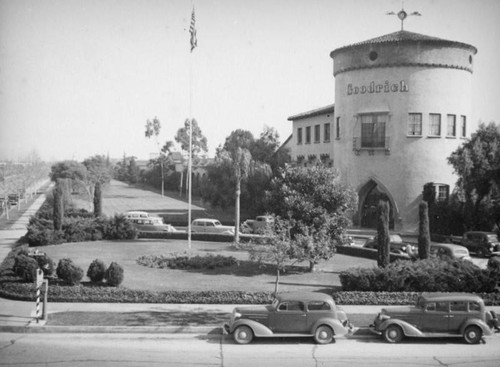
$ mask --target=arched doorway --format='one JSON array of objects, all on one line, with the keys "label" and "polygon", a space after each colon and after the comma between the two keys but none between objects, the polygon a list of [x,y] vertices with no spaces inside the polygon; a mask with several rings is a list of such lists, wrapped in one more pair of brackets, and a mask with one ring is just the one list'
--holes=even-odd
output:
[{"label": "arched doorway", "polygon": [[394,230],[394,206],[392,200],[382,187],[373,180],[371,180],[359,190],[359,199],[360,207],[359,205],[360,223],[361,227],[368,228],[377,228],[377,208],[380,200],[388,201],[390,210],[389,215],[389,228]]}]

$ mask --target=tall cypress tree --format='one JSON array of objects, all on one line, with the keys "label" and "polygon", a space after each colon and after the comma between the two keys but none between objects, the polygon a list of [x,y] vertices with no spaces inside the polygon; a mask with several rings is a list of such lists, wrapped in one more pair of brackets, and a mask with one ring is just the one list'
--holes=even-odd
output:
[{"label": "tall cypress tree", "polygon": [[64,214],[64,189],[65,183],[63,179],[57,178],[55,187],[54,191],[53,216],[54,231],[58,231],[62,229],[62,225]]},{"label": "tall cypress tree", "polygon": [[389,206],[388,202],[384,200],[380,200],[378,206],[377,234],[378,250],[378,266],[384,268],[389,265],[390,261],[390,247],[389,224]]},{"label": "tall cypress tree", "polygon": [[422,201],[419,205],[419,226],[418,249],[418,254],[420,259],[427,259],[430,254],[430,241],[431,243],[430,237],[429,222],[428,209],[428,205],[426,201]]},{"label": "tall cypress tree", "polygon": [[95,185],[93,202],[94,204],[94,216],[99,218],[102,214],[102,195],[101,184],[98,180]]}]

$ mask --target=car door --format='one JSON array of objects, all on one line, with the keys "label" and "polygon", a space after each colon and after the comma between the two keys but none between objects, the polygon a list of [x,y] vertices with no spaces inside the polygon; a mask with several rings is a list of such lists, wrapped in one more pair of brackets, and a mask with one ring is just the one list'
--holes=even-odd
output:
[{"label": "car door", "polygon": [[449,316],[450,318],[449,307],[449,302],[429,302],[425,307],[422,315],[421,320],[420,330],[425,333],[448,333]]},{"label": "car door", "polygon": [[299,301],[286,301],[279,304],[277,308],[270,318],[270,328],[275,333],[303,333],[307,332],[307,314],[305,311],[304,303]]},{"label": "car door", "polygon": [[460,334],[460,329],[463,324],[471,315],[468,309],[468,302],[460,301],[454,301],[450,303],[449,327],[449,332],[455,334]]}]

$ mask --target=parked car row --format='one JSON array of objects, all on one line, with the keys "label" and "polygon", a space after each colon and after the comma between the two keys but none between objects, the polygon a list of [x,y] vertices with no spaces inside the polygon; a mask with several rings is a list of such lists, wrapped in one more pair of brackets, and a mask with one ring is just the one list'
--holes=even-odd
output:
[{"label": "parked car row", "polygon": [[[311,337],[319,344],[328,344],[333,341],[335,336],[350,334],[354,329],[343,309],[336,305],[331,296],[321,293],[295,292],[277,295],[272,304],[263,306],[239,306],[233,309],[229,322],[223,325],[223,332],[232,335],[235,342],[239,344],[248,344],[256,338],[283,337]],[[466,343],[473,344],[480,343],[484,336],[489,336],[498,331],[498,319],[495,312],[486,310],[483,300],[478,295],[455,293],[423,293],[417,300],[415,306],[393,307],[385,307],[375,318],[371,330],[389,343],[398,343],[406,337],[424,338],[441,337],[461,337]]]}]

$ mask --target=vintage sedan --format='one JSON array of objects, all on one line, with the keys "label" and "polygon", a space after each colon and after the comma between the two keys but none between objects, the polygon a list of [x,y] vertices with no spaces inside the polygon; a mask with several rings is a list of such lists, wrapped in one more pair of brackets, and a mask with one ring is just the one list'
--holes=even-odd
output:
[{"label": "vintage sedan", "polygon": [[433,243],[430,247],[430,252],[431,256],[435,256],[437,257],[444,258],[448,257],[448,258],[472,261],[468,249],[463,246],[458,245],[454,244],[444,243]]},{"label": "vintage sedan", "polygon": [[[390,252],[393,253],[406,256],[413,259],[418,257],[418,248],[413,244],[403,241],[399,235],[392,234],[390,237]],[[367,240],[363,246],[365,248],[378,249],[378,243],[377,236]]]},{"label": "vintage sedan", "polygon": [[398,343],[405,337],[463,337],[468,344],[478,344],[484,336],[492,335],[494,329],[498,328],[498,320],[496,314],[492,311],[486,311],[483,300],[479,296],[461,293],[424,293],[418,298],[415,306],[397,307],[391,307],[383,308],[374,321],[372,329],[376,334],[381,335],[386,342],[393,343]]},{"label": "vintage sedan", "polygon": [[223,234],[234,235],[235,231],[235,226],[226,226],[221,224],[219,220],[206,218],[199,218],[201,219],[196,219],[192,222],[191,227],[191,233],[202,233],[219,234]]},{"label": "vintage sedan", "polygon": [[335,335],[343,335],[349,333],[352,327],[344,311],[336,306],[331,296],[321,293],[294,292],[278,294],[271,305],[235,307],[231,316],[230,322],[224,325],[224,332],[232,334],[235,342],[239,344],[248,344],[256,337],[313,337],[317,344],[327,344],[333,341]]}]

